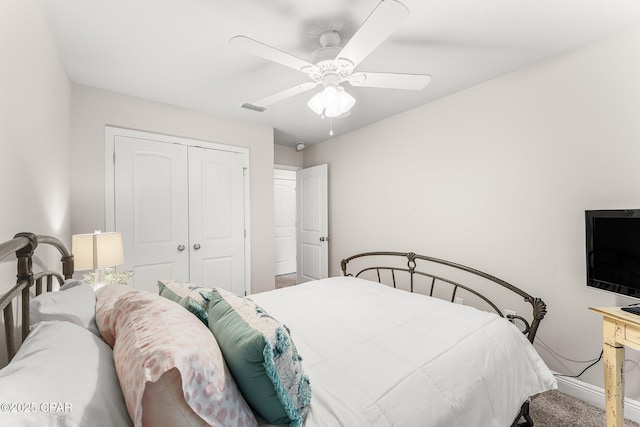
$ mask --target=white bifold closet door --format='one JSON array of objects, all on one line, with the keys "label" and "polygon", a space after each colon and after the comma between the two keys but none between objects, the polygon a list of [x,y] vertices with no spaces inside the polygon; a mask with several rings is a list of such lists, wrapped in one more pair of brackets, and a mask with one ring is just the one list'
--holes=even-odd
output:
[{"label": "white bifold closet door", "polygon": [[122,268],[135,271],[131,286],[156,293],[158,280],[188,281],[203,286],[221,287],[240,295],[245,295],[244,234],[244,205],[243,154],[116,135],[114,143],[115,161],[114,171],[115,227],[123,236],[125,263]]}]

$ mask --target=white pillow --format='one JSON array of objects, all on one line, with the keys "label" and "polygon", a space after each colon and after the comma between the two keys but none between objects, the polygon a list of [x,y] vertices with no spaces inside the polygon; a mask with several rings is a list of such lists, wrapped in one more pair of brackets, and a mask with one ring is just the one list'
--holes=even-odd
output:
[{"label": "white pillow", "polygon": [[111,347],[86,329],[65,321],[43,321],[34,326],[12,361],[0,371],[0,426],[40,427],[116,427],[132,425],[125,404],[115,370]]},{"label": "white pillow", "polygon": [[57,320],[70,322],[87,329],[100,338],[101,336],[95,321],[95,313],[96,299],[94,290],[90,285],[84,282],[75,280],[69,280],[61,287],[59,291],[53,292],[46,292],[34,298],[30,304],[30,326],[42,321],[52,321]]}]

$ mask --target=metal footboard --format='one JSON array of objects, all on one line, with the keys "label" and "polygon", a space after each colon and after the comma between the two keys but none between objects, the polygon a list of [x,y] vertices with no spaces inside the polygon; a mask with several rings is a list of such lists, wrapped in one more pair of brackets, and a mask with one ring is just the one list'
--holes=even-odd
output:
[{"label": "metal footboard", "polygon": [[[367,278],[399,288],[399,275],[408,275],[407,291],[416,292],[418,278],[423,279],[423,293],[432,296],[439,292],[441,297],[445,296],[449,301],[454,302],[461,292],[474,297],[483,302],[488,308],[503,317],[507,317],[519,326],[532,344],[539,326],[546,313],[546,305],[542,299],[533,297],[519,288],[505,281],[494,276],[476,269],[452,262],[411,252],[367,252],[351,256],[341,261],[342,275],[360,277],[369,274]],[[468,284],[461,281],[470,276],[492,285],[486,288],[494,293],[496,285],[518,295],[521,299],[530,305],[530,314],[523,315],[519,314],[506,315],[499,309],[500,305],[476,289],[477,285]],[[360,269],[356,268],[357,273],[349,273],[347,269],[350,263],[360,258]],[[466,275],[459,277],[453,274],[454,278],[444,277],[453,272],[462,272]],[[384,264],[374,266],[366,265],[371,262],[384,262]],[[406,259],[406,264],[402,264]],[[386,280],[382,279],[386,275]]]}]

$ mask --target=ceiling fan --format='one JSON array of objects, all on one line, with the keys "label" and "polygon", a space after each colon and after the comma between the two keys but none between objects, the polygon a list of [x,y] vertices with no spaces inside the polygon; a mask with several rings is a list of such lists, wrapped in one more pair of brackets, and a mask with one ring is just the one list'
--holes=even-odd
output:
[{"label": "ceiling fan", "polygon": [[367,72],[354,71],[356,67],[376,48],[408,17],[409,11],[406,6],[396,0],[382,0],[344,47],[340,47],[340,34],[336,31],[327,31],[322,33],[319,40],[322,47],[313,52],[309,62],[243,35],[235,36],[229,40],[231,45],[272,61],[286,66],[307,74],[311,81],[290,88],[253,102],[243,104],[243,108],[262,112],[274,104],[288,98],[308,91],[322,84],[323,90],[310,99],[307,106],[322,117],[338,118],[346,116],[355,103],[355,99],[340,85],[347,81],[351,86],[416,90],[422,89],[430,82],[431,76],[424,74],[410,74]]}]

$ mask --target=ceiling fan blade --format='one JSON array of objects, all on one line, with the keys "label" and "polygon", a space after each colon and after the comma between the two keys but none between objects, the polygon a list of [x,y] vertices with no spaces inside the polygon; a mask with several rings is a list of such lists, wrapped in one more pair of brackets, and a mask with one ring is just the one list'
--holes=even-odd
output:
[{"label": "ceiling fan blade", "polygon": [[311,70],[318,67],[310,63],[280,50],[245,36],[240,35],[232,37],[229,41],[230,45],[236,48],[239,48],[268,60],[272,61],[299,71],[307,73]]},{"label": "ceiling fan blade", "polygon": [[336,57],[337,60],[346,60],[352,63],[354,68],[372,52],[377,47],[407,18],[409,11],[406,6],[395,0],[382,0],[365,21]]},{"label": "ceiling fan blade", "polygon": [[250,103],[246,103],[242,106],[245,108],[252,109],[258,111],[263,111],[272,105],[293,96],[310,90],[317,86],[319,83],[311,82],[306,82],[301,84]]},{"label": "ceiling fan blade", "polygon": [[426,74],[411,74],[389,73],[363,72],[359,72],[351,75],[348,81],[352,86],[363,87],[389,88],[394,89],[420,90],[427,86],[431,80],[431,76]]}]

